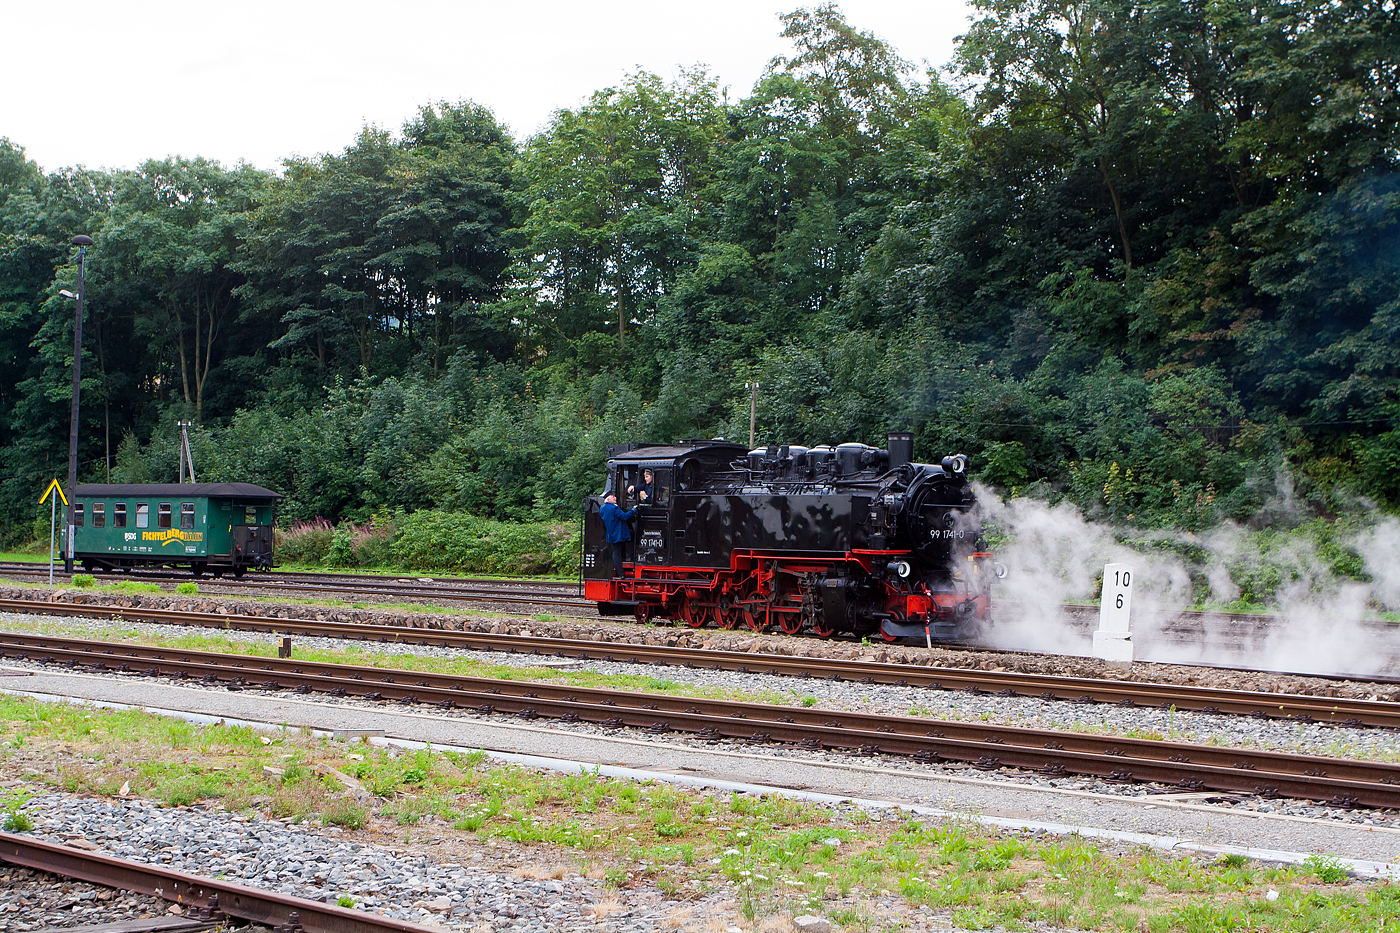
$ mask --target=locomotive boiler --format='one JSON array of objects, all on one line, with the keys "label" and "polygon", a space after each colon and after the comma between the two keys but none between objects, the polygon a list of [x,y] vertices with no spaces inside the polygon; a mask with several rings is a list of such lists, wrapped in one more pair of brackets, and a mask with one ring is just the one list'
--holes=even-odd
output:
[{"label": "locomotive boiler", "polygon": [[[634,444],[609,447],[606,491],[584,501],[584,591],[604,615],[633,614],[640,622],[664,616],[697,628],[708,624],[829,637],[838,634],[943,640],[966,639],[990,619],[990,584],[998,570],[984,540],[965,457],[951,454],[937,464],[912,462],[913,435],[890,433],[886,450],[850,443],[837,446],[773,446],[753,450],[722,440],[689,440],[670,445]],[[615,568],[600,511],[607,495],[616,495],[622,509],[636,508],[628,554]]]}]

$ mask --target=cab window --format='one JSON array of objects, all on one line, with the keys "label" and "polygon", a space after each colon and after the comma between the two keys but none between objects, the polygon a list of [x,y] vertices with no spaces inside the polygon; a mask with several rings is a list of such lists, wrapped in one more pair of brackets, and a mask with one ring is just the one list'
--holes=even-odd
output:
[{"label": "cab window", "polygon": [[92,503],[92,527],[96,528],[105,527],[105,503]]},{"label": "cab window", "polygon": [[127,507],[126,503],[114,503],[113,508],[113,527],[118,528],[125,528],[127,521]]},{"label": "cab window", "polygon": [[627,491],[635,485],[636,478],[635,469],[629,466],[619,468],[616,475],[616,481],[613,493],[617,496],[619,504],[625,508],[629,508],[632,504],[633,495]]},{"label": "cab window", "polygon": [[668,469],[655,469],[652,484],[652,493],[654,504],[658,506],[668,506],[670,497],[672,482],[672,471]]},{"label": "cab window", "polygon": [[136,506],[135,527],[140,528],[147,528],[149,523],[149,503],[138,503]]},{"label": "cab window", "polygon": [[74,505],[74,523],[75,527],[84,527],[84,505],[80,503]]},{"label": "cab window", "polygon": [[181,504],[180,529],[190,530],[194,528],[195,510],[195,504],[191,502],[185,502]]}]

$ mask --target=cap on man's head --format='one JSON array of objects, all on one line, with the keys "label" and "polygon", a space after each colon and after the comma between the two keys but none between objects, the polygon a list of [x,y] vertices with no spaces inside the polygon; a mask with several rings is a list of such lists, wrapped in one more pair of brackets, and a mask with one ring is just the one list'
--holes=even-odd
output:
[{"label": "cap on man's head", "polygon": [[605,502],[616,502],[616,495],[609,493],[605,498]]}]

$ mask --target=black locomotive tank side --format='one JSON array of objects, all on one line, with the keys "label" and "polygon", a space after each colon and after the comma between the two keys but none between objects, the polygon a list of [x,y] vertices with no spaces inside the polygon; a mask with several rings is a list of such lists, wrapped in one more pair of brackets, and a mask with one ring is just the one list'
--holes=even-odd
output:
[{"label": "black locomotive tank side", "polygon": [[[641,621],[665,615],[697,628],[713,622],[721,627],[778,628],[793,635],[803,632],[950,639],[963,638],[990,616],[991,565],[976,515],[976,500],[965,474],[966,458],[951,455],[938,465],[911,463],[911,435],[894,434],[886,451],[857,444],[809,448],[792,445],[753,450],[722,441],[685,441],[672,445],[627,445],[609,450],[607,490],[584,501],[584,591],[604,614],[632,614]],[[610,492],[624,509],[637,508],[630,552],[620,568],[614,568],[599,510]],[[648,470],[652,474],[651,495],[644,500],[628,495]]]}]

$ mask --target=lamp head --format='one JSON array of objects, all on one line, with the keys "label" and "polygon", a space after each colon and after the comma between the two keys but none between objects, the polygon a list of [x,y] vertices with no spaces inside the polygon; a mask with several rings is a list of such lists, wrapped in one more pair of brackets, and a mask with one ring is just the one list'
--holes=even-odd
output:
[{"label": "lamp head", "polygon": [[73,237],[72,241],[73,245],[84,247],[92,245],[94,241],[90,236],[82,234]]},{"label": "lamp head", "polygon": [[76,299],[77,295],[67,290],[60,290],[58,294],[63,297],[71,299]]}]

